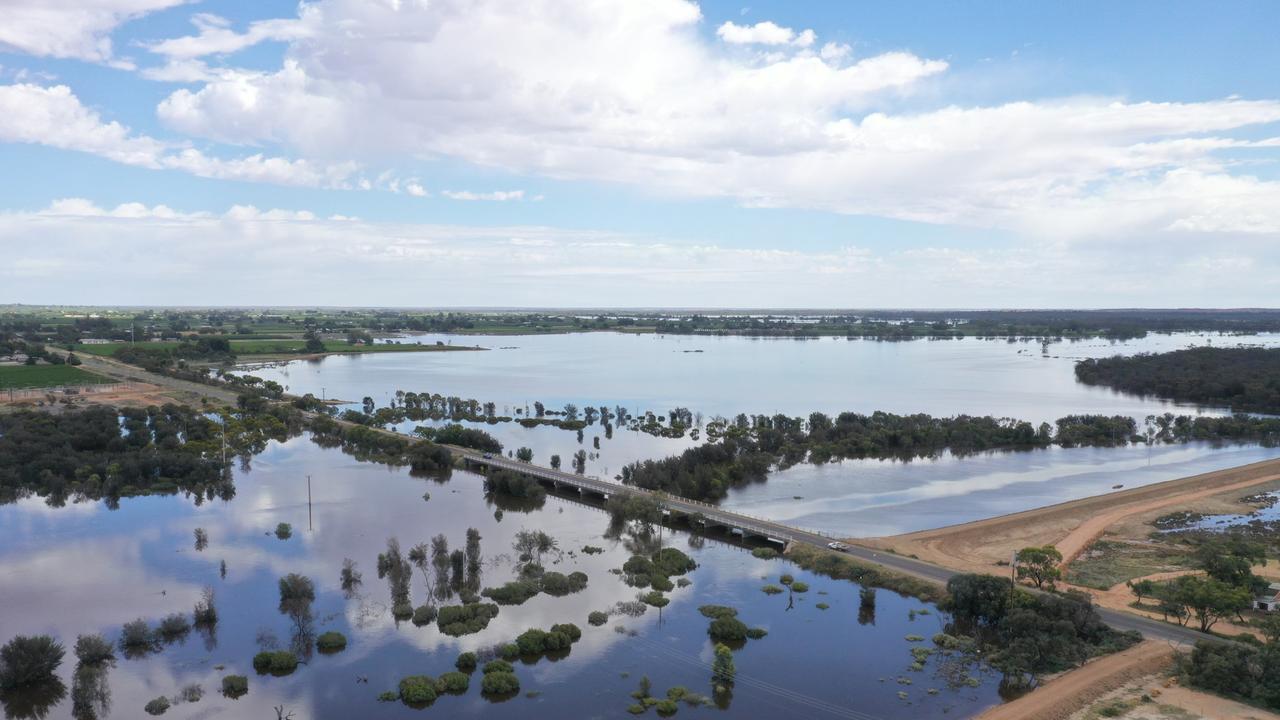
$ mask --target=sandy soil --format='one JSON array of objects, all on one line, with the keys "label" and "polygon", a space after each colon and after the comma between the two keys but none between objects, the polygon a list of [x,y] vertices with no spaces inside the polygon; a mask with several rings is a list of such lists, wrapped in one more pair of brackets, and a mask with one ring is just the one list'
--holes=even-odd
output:
[{"label": "sandy soil", "polygon": [[1082,667],[1059,676],[1017,700],[991,708],[979,716],[977,720],[1065,720],[1104,695],[1139,678],[1162,672],[1172,664],[1174,650],[1167,644],[1154,641],[1145,641],[1127,650],[1093,660]]},{"label": "sandy soil", "polygon": [[[1231,700],[1178,685],[1176,680],[1161,673],[1155,673],[1126,683],[1096,699],[1089,707],[1081,709],[1069,716],[1069,720],[1096,720],[1101,717],[1119,717],[1128,720],[1280,720],[1280,715]],[[1100,715],[1099,709],[1126,705],[1130,708],[1121,714]],[[1142,701],[1144,695],[1150,700]]]},{"label": "sandy soil", "polygon": [[[1243,466],[1092,497],[984,520],[932,530],[882,538],[854,539],[858,543],[895,551],[958,570],[990,573],[999,562],[1007,562],[1015,551],[1026,546],[1053,544],[1063,553],[1065,562],[1072,560],[1107,529],[1125,521],[1136,521],[1136,528],[1151,518],[1184,506],[1199,510],[1204,501],[1259,486],[1280,481],[1280,460],[1269,460]],[[1138,536],[1145,536],[1149,527]]]}]

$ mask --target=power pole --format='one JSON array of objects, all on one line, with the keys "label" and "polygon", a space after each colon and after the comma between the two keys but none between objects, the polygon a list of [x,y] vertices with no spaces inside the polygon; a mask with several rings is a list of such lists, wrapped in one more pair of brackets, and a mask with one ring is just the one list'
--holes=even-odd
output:
[{"label": "power pole", "polygon": [[308,509],[309,531],[313,530],[312,519],[312,503],[311,480],[311,475],[307,475],[308,499]]}]

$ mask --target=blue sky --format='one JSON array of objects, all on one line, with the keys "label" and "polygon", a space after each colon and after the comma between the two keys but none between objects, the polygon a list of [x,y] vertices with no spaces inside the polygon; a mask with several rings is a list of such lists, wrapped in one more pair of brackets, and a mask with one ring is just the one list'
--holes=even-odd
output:
[{"label": "blue sky", "polygon": [[1275,3],[894,3],[554,2],[317,0],[307,4],[97,0],[58,10],[36,0],[13,0],[0,33],[0,241],[8,261],[0,269],[0,302],[128,304],[259,304],[814,307],[1273,306],[1280,261],[1280,96]]}]

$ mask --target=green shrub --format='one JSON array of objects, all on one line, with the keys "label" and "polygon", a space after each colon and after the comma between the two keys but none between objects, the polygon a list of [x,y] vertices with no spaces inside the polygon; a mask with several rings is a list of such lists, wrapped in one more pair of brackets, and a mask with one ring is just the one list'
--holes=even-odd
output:
[{"label": "green shrub", "polygon": [[769,547],[759,547],[752,550],[752,555],[759,559],[774,559],[778,557],[779,553],[776,549]]},{"label": "green shrub", "polygon": [[227,697],[233,699],[241,697],[248,692],[248,680],[246,676],[240,675],[227,675],[222,678],[221,687],[222,694]]},{"label": "green shrub", "polygon": [[767,630],[758,627],[756,628],[751,628],[746,631],[746,636],[751,639],[760,639],[764,637],[768,634]]},{"label": "green shrub", "polygon": [[498,605],[493,603],[474,603],[466,605],[447,606],[440,608],[436,621],[439,628],[443,633],[452,636],[459,636],[478,632],[486,628],[492,618],[498,614],[499,610]]},{"label": "green shrub", "polygon": [[65,652],[64,647],[50,636],[16,636],[0,649],[0,690],[30,686],[50,681],[55,677],[54,673],[61,663]]},{"label": "green shrub", "polygon": [[541,578],[541,590],[550,595],[559,597],[580,591],[586,587],[587,577],[584,573],[575,572],[567,576],[557,572],[545,572]]},{"label": "green shrub", "polygon": [[278,539],[285,540],[291,538],[292,529],[290,523],[281,523],[278,524],[275,530],[275,534]]},{"label": "green shrub", "polygon": [[582,548],[582,553],[589,555],[600,554],[604,552],[604,549],[596,546],[587,545]]},{"label": "green shrub", "polygon": [[677,576],[682,575],[696,568],[697,564],[687,555],[678,549],[668,547],[657,551],[653,556],[653,564],[659,574],[666,576]]},{"label": "green shrub", "polygon": [[155,636],[145,620],[140,618],[127,623],[123,626],[120,644],[124,649],[139,649],[151,646],[155,643]]},{"label": "green shrub", "polygon": [[670,699],[664,699],[658,701],[655,706],[656,711],[658,715],[665,717],[675,714],[679,710],[677,703]]},{"label": "green shrub", "polygon": [[399,700],[399,694],[395,691],[384,691],[378,695],[377,700],[380,702],[393,702]]},{"label": "green shrub", "polygon": [[535,596],[541,591],[538,582],[527,580],[516,580],[495,588],[486,588],[481,591],[481,595],[488,598],[501,605],[520,605]]},{"label": "green shrub", "polygon": [[538,629],[529,629],[516,638],[516,643],[519,648],[522,655],[536,655],[544,652],[548,633]]},{"label": "green shrub", "polygon": [[699,611],[703,616],[713,619],[724,617],[732,618],[737,616],[738,610],[732,607],[722,605],[708,604],[699,607]]},{"label": "green shrub", "polygon": [[681,700],[691,695],[690,691],[685,686],[675,686],[667,690],[666,694],[668,699],[675,701]]},{"label": "green shrub", "polygon": [[824,602],[820,602],[815,605],[815,607],[820,610],[825,610],[829,609],[830,605]]},{"label": "green shrub", "polygon": [[718,642],[741,642],[747,638],[748,626],[735,617],[727,616],[714,619],[709,625],[708,634],[712,639]]},{"label": "green shrub", "polygon": [[75,644],[74,652],[79,662],[86,665],[97,665],[110,660],[114,658],[114,650],[111,644],[101,635],[79,635]]},{"label": "green shrub", "polygon": [[521,687],[517,678],[512,672],[490,672],[483,676],[481,687],[483,695],[502,696],[517,693]]},{"label": "green shrub", "polygon": [[170,708],[170,701],[165,697],[161,696],[147,702],[143,709],[150,715],[156,716],[164,714]]},{"label": "green shrub", "polygon": [[316,644],[319,651],[323,653],[336,653],[346,648],[347,644],[347,639],[342,633],[334,631],[329,631],[320,635],[317,639]]},{"label": "green shrub", "polygon": [[425,604],[414,609],[412,617],[412,623],[419,628],[430,624],[435,621],[438,612],[436,606],[429,604]]},{"label": "green shrub", "polygon": [[802,581],[794,581],[791,585],[791,591],[798,593],[806,593],[809,589],[809,585]]},{"label": "green shrub", "polygon": [[401,621],[409,619],[414,615],[414,609],[412,604],[406,601],[402,601],[395,604],[392,609],[392,614],[395,619]]},{"label": "green shrub", "polygon": [[767,594],[779,594],[784,592],[783,588],[777,585],[770,584],[766,584],[760,589]]},{"label": "green shrub", "polygon": [[601,626],[606,624],[609,619],[609,613],[598,611],[593,611],[589,613],[588,619],[588,623],[593,626]]},{"label": "green shrub", "polygon": [[158,629],[159,635],[166,640],[174,639],[186,634],[190,631],[191,625],[185,614],[179,613],[173,613],[162,619]]},{"label": "green shrub", "polygon": [[469,672],[474,670],[477,666],[477,657],[475,653],[471,652],[464,652],[460,654],[455,662],[455,666],[459,671]]},{"label": "green shrub", "polygon": [[652,591],[642,596],[642,601],[647,604],[659,608],[664,607],[670,603],[669,598],[664,597],[660,591]]},{"label": "green shrub", "polygon": [[462,672],[452,671],[444,674],[437,680],[436,685],[437,693],[463,694],[468,690],[470,679],[468,675]]},{"label": "green shrub", "polygon": [[647,709],[643,704],[634,703],[628,706],[627,710],[630,714],[637,715],[645,713]]},{"label": "green shrub", "polygon": [[655,575],[650,577],[650,585],[655,591],[668,592],[674,589],[674,585],[670,579],[663,575]]},{"label": "green shrub", "polygon": [[293,652],[285,650],[262,651],[254,656],[252,665],[259,674],[270,674],[278,676],[288,675],[296,669],[299,662],[297,657]]},{"label": "green shrub", "polygon": [[483,674],[487,674],[497,672],[512,673],[514,669],[510,663],[504,660],[491,660],[484,665],[482,670]]},{"label": "green shrub", "polygon": [[782,574],[779,579],[779,583],[784,586],[791,585],[794,581],[794,577],[790,574]]},{"label": "green shrub", "polygon": [[553,625],[550,629],[550,633],[561,633],[567,636],[571,642],[576,642],[582,637],[582,632],[579,627],[572,623],[562,623]]},{"label": "green shrub", "polygon": [[434,701],[437,696],[436,683],[433,678],[423,675],[402,677],[398,686],[400,699],[407,705],[425,705]]},{"label": "green shrub", "polygon": [[499,651],[500,657],[506,660],[513,660],[519,657],[520,652],[518,646],[513,643],[509,643],[502,646]]}]

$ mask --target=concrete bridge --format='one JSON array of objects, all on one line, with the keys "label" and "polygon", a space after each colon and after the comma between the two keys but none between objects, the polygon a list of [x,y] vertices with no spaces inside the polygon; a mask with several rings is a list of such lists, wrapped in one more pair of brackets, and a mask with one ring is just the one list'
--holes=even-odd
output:
[{"label": "concrete bridge", "polygon": [[616,495],[651,497],[657,501],[669,517],[686,517],[690,523],[707,529],[722,528],[730,533],[747,537],[756,537],[785,547],[788,542],[799,541],[814,544],[824,544],[831,539],[823,533],[798,529],[764,519],[726,510],[713,505],[668,494],[625,485],[593,476],[568,472],[449,445],[449,450],[460,457],[468,467],[504,469],[531,477],[559,488],[569,488],[584,494],[594,494],[606,499]]}]

